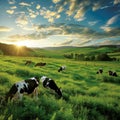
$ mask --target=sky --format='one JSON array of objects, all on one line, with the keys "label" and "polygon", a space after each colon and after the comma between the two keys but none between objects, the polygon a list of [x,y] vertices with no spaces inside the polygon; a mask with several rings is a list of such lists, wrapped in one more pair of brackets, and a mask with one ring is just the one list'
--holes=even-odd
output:
[{"label": "sky", "polygon": [[20,46],[35,47],[49,47],[70,46],[75,46],[79,47],[88,46],[111,45],[120,45],[120,0],[0,0],[0,43],[13,44]]}]

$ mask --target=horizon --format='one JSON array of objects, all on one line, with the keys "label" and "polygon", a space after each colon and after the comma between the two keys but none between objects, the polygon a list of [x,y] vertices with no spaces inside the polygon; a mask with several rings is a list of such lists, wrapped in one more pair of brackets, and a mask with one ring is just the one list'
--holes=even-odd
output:
[{"label": "horizon", "polygon": [[0,43],[13,44],[19,46],[33,47],[42,48],[49,47],[72,46],[81,47],[90,46],[113,45],[120,45],[120,0],[85,0],[87,1],[81,0],[45,0],[39,0],[41,1],[33,0],[1,0],[0,3],[1,18],[0,21]]},{"label": "horizon", "polygon": [[113,47],[111,46],[116,47],[120,47],[120,44],[115,45],[117,44],[107,45],[98,45],[84,46],[56,46],[50,47],[52,46],[48,47],[28,47],[24,45],[23,46],[19,45],[13,44],[9,43],[11,44],[7,43],[4,43],[0,42],[0,44],[8,45],[12,45],[18,48],[19,50],[19,48],[22,49],[20,48],[24,47],[32,49],[46,49],[59,48],[83,48],[96,47],[96,48],[99,47]]}]

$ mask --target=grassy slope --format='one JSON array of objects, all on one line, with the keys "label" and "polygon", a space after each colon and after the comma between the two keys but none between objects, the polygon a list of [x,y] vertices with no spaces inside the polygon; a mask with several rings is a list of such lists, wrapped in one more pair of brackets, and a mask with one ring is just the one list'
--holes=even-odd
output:
[{"label": "grassy slope", "polygon": [[[120,110],[120,105],[119,101],[120,97],[120,91],[119,84],[107,82],[109,83],[103,82],[103,78],[108,77],[107,70],[115,70],[120,76],[120,68],[119,70],[120,62],[82,62],[74,61],[66,59],[46,58],[34,57],[18,57],[0,56],[0,67],[1,65],[0,74],[0,98],[2,98],[9,89],[14,82],[27,78],[35,76],[40,76],[45,75],[55,80],[58,85],[62,87],[63,93],[63,99],[56,98],[54,93],[48,90],[43,88],[40,83],[39,90],[39,96],[38,101],[34,101],[34,100],[28,97],[24,97],[24,99],[21,104],[15,103],[10,103],[6,106],[0,106],[0,118],[1,120],[5,119],[16,120],[16,119],[21,120],[27,119],[32,120],[38,119],[47,120],[63,120],[61,119],[68,120],[107,120],[111,119],[112,120],[116,120],[120,118],[119,114]],[[42,61],[47,63],[47,65],[43,67],[34,67],[34,63]],[[57,72],[59,65],[66,65],[67,69],[61,73]],[[103,75],[96,75],[96,71],[101,67],[105,69]],[[32,60],[33,64],[26,66],[24,66],[25,60]],[[111,77],[116,80],[120,79],[120,77],[116,78]],[[55,56],[56,52],[51,56]],[[61,52],[64,53],[64,50]]]},{"label": "grassy slope", "polygon": [[112,56],[111,54],[115,54],[114,55],[114,57],[118,57],[119,55],[120,54],[116,54],[119,52],[111,53],[112,52],[118,48],[112,47],[86,47],[82,48],[78,47],[67,47],[65,48],[58,48],[44,49],[34,49],[34,54],[37,56],[42,56],[56,58],[63,58],[63,55],[66,54],[76,53],[79,54],[94,55],[101,53],[107,53],[105,52],[110,53],[110,55],[111,56]]}]

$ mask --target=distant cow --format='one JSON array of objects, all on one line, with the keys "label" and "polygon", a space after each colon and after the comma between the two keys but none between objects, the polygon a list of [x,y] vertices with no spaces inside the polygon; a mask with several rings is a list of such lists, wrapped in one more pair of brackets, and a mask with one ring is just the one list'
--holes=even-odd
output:
[{"label": "distant cow", "polygon": [[39,62],[41,63],[37,63],[36,62],[35,67],[38,66],[45,66],[47,64],[45,63]]},{"label": "distant cow", "polygon": [[27,60],[25,64],[26,65],[28,65],[32,63],[32,61],[28,60]]},{"label": "distant cow", "polygon": [[60,72],[66,69],[66,66],[61,66],[58,70],[58,72]]},{"label": "distant cow", "polygon": [[108,72],[110,76],[114,76],[117,77],[118,76],[117,73],[110,70]]},{"label": "distant cow", "polygon": [[43,85],[43,87],[52,89],[53,90],[61,97],[62,97],[62,92],[60,88],[58,88],[58,87],[55,82],[55,81],[45,76],[42,76],[41,79],[41,81]]},{"label": "distant cow", "polygon": [[102,74],[103,73],[103,69],[101,67],[97,72],[97,74]]},{"label": "distant cow", "polygon": [[39,84],[39,78],[38,77],[35,77],[31,78],[24,80],[18,82],[14,84],[13,85],[10,89],[8,93],[6,94],[6,98],[5,98],[7,102],[9,98],[10,100],[14,98],[15,97],[19,98],[21,101],[22,99],[23,94],[29,94],[33,93],[33,95],[37,97],[38,94],[37,89],[37,88]]}]

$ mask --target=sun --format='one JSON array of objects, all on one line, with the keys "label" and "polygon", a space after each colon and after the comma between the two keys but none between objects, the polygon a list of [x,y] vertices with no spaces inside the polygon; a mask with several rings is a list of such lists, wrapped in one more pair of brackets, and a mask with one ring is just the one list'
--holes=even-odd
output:
[{"label": "sun", "polygon": [[14,44],[19,47],[23,47],[24,46],[29,47],[29,42],[27,41],[19,41]]}]

